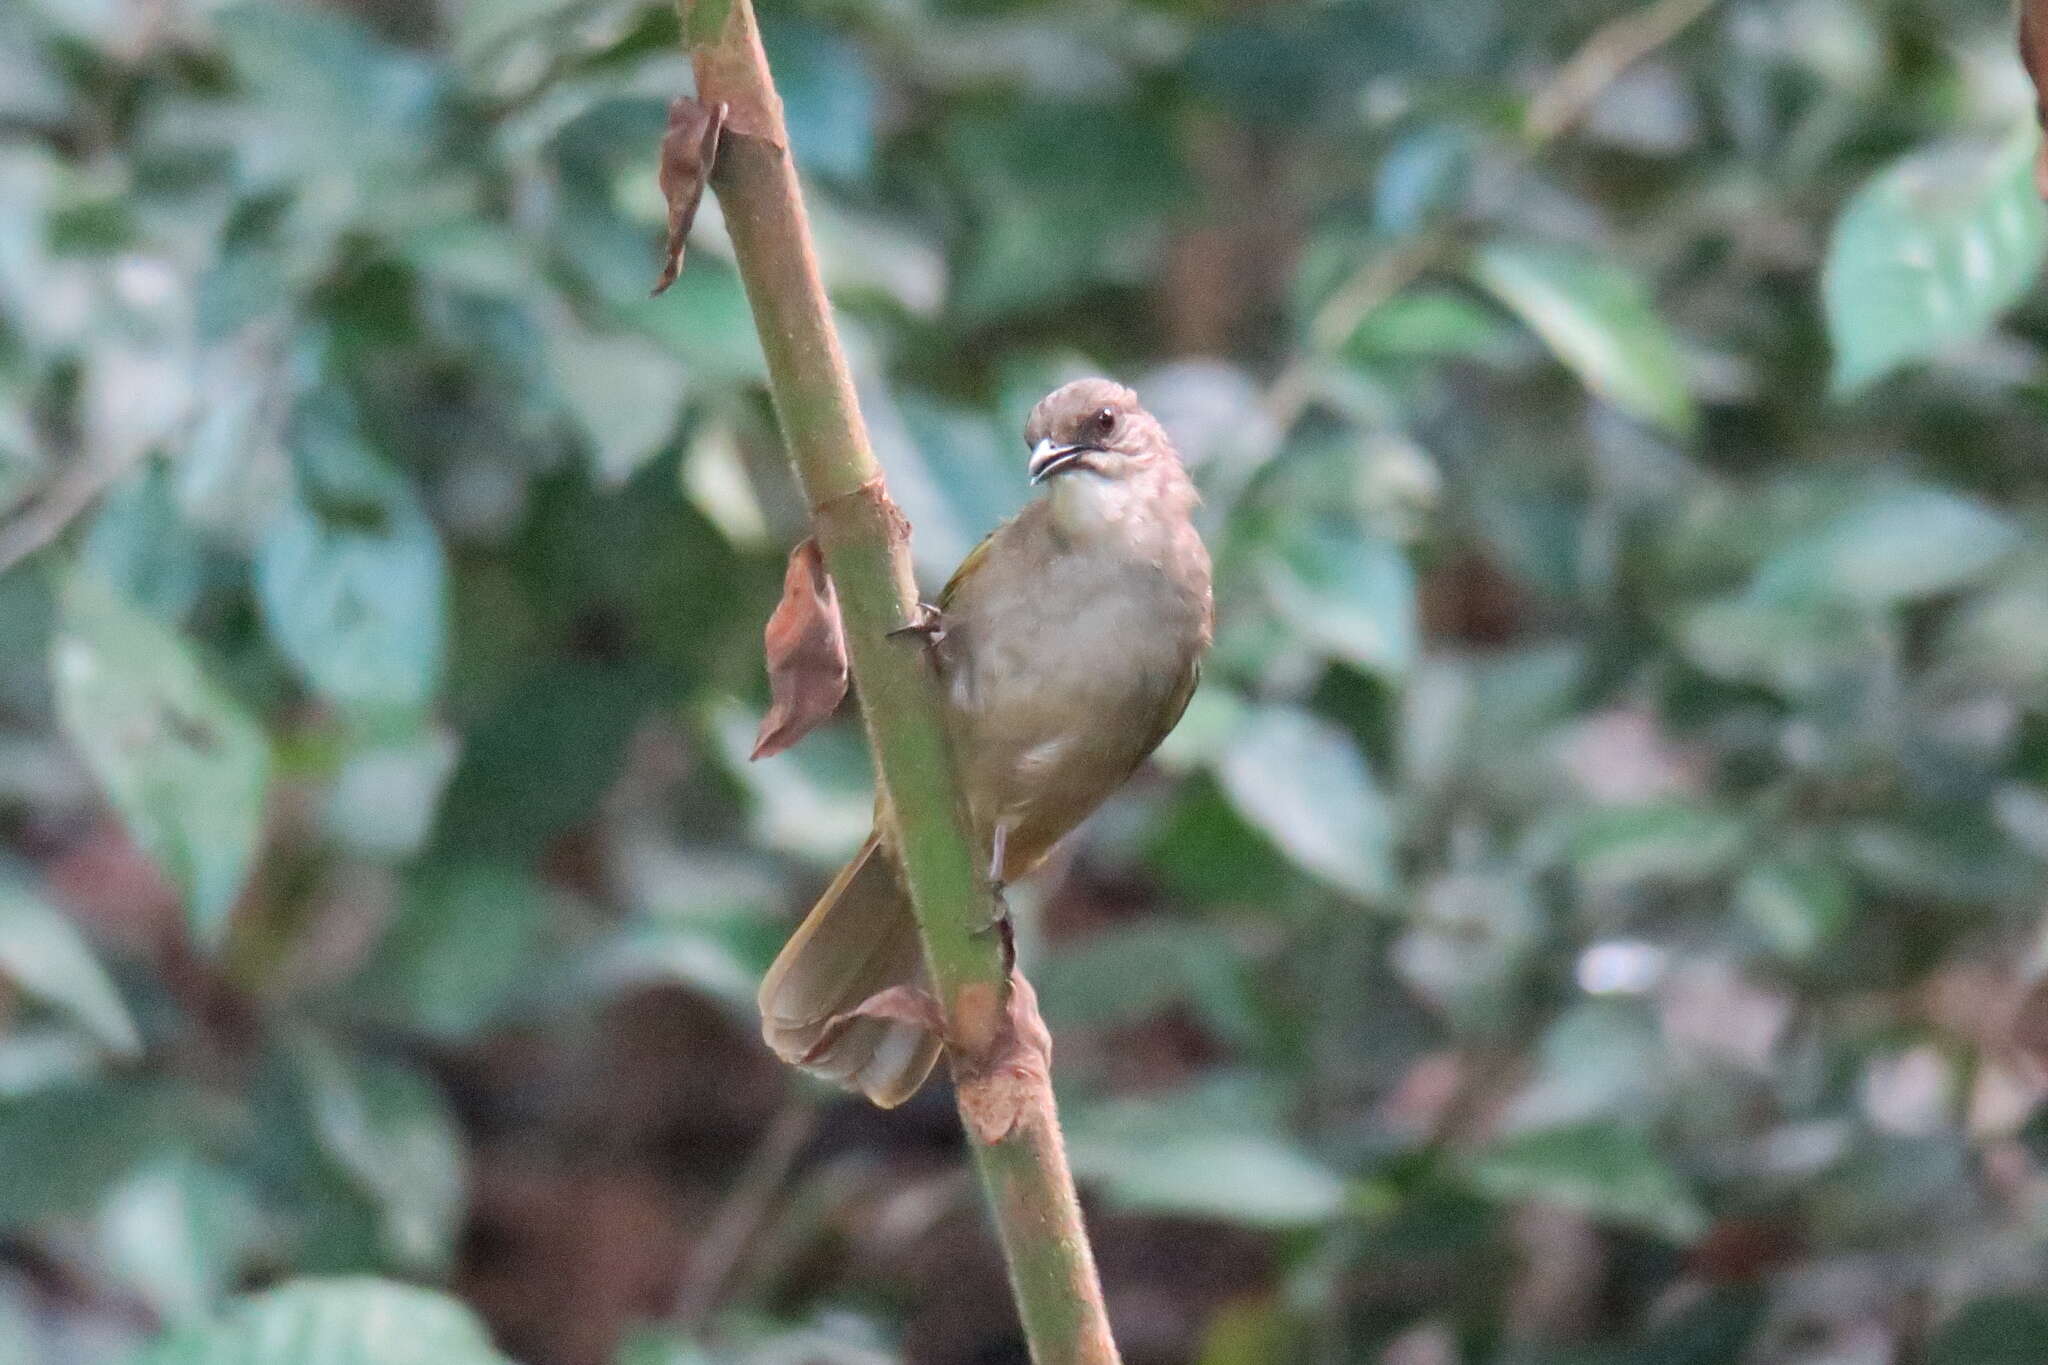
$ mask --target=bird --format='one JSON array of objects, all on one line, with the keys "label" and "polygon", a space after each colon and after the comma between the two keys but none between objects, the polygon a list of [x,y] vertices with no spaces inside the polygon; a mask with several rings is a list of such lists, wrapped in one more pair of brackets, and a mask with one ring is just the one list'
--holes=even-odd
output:
[{"label": "bird", "polygon": [[[1165,429],[1128,388],[1109,379],[1071,381],[1039,401],[1026,420],[1027,478],[1041,493],[969,551],[923,624],[940,685],[948,738],[973,833],[997,891],[1039,866],[1054,846],[1122,784],[1177,724],[1197,687],[1214,620],[1210,558],[1192,519],[1199,496]],[[874,830],[828,886],[765,974],[759,993],[763,1038],[783,1060],[863,1094],[879,1107],[895,1107],[919,1089],[940,1054],[940,1039],[907,1020],[847,1016],[883,989],[924,984],[922,949],[883,811]]]}]

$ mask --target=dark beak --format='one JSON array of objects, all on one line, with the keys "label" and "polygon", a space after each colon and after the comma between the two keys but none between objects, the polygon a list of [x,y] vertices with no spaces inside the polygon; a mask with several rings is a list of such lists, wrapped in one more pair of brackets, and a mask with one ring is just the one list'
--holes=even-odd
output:
[{"label": "dark beak", "polygon": [[1029,481],[1035,485],[1078,463],[1096,448],[1084,445],[1056,445],[1049,439],[1040,441],[1035,447],[1028,465]]}]

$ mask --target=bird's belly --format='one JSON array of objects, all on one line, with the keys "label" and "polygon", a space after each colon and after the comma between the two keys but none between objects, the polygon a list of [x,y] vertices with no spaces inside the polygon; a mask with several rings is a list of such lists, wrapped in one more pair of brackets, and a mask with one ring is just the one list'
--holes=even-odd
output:
[{"label": "bird's belly", "polygon": [[1009,827],[1006,876],[1020,876],[1118,785],[1138,762],[1189,662],[1171,603],[1152,593],[1099,592],[1073,594],[1071,611],[1036,610],[1002,613],[1016,627],[975,637],[953,663],[948,690],[964,777],[984,843],[997,823]]}]

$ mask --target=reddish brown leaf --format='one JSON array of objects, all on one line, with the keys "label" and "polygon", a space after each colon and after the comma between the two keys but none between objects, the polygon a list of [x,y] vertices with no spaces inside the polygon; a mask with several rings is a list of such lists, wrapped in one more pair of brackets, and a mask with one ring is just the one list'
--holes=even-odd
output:
[{"label": "reddish brown leaf", "polygon": [[[2019,36],[2020,55],[2037,92],[2037,115],[2044,128],[2048,128],[2048,0],[2023,0]],[[2036,158],[2035,173],[2037,191],[2048,200],[2048,143],[2044,143]]]},{"label": "reddish brown leaf", "polygon": [[784,751],[833,714],[848,690],[848,666],[844,635],[835,592],[814,539],[806,538],[790,552],[782,598],[764,630],[764,647],[773,703],[761,723],[751,758],[757,759]]},{"label": "reddish brown leaf", "polygon": [[[976,1042],[950,1033],[937,1001],[923,988],[897,985],[874,994],[852,1011],[833,1017],[803,1061],[825,1054],[860,1019],[879,1019],[916,1025],[946,1040],[952,1062],[958,1102],[964,1121],[983,1144],[995,1144],[1009,1137],[1034,1109],[1049,1108],[1051,1037],[1037,1006],[1035,992],[1026,979],[1013,971],[1010,977],[1006,1010],[991,1031],[970,1016],[980,1013],[980,991],[972,1003],[956,1002],[956,1023],[963,1028],[993,1035]],[[997,991],[986,990],[990,1005]]]},{"label": "reddish brown leaf", "polygon": [[682,264],[685,240],[696,216],[717,157],[720,138],[728,112],[724,101],[706,104],[692,97],[680,96],[671,102],[660,154],[658,182],[667,206],[667,231],[663,268],[652,294],[661,295],[676,279]]},{"label": "reddish brown leaf", "polygon": [[980,1141],[991,1145],[1005,1140],[1034,1108],[1049,1107],[1051,1038],[1038,1009],[1034,990],[1020,973],[1011,973],[1007,1013],[990,1050],[984,1056],[954,1055],[957,1098],[964,1119]]}]

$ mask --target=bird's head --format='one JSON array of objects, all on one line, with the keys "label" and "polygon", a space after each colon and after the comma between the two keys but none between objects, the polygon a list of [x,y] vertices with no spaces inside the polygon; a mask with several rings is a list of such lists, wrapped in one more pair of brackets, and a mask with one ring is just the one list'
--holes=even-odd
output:
[{"label": "bird's head", "polygon": [[1108,379],[1092,378],[1075,381],[1054,391],[1035,406],[1026,424],[1025,439],[1031,450],[1028,473],[1034,485],[1081,472],[1115,482],[1161,462],[1176,459],[1161,424],[1142,408],[1132,391]]}]

